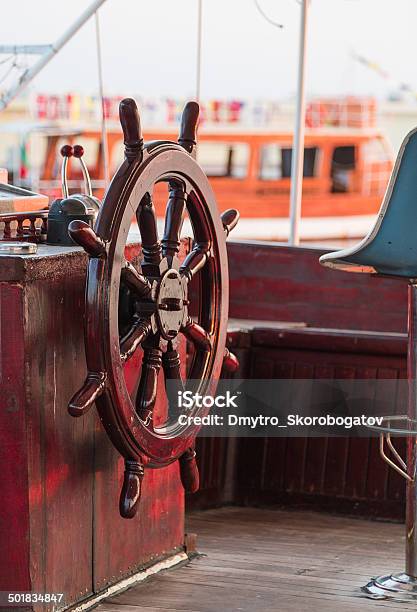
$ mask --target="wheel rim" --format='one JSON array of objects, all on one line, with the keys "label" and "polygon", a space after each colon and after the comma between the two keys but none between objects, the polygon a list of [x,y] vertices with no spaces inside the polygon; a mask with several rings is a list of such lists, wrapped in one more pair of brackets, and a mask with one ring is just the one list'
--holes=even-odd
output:
[{"label": "wheel rim", "polygon": [[[120,278],[124,248],[132,217],[136,209],[153,190],[154,184],[177,181],[184,185],[187,196],[187,209],[197,244],[209,243],[213,255],[200,271],[202,292],[200,303],[199,323],[209,334],[213,347],[209,353],[201,348],[197,348],[190,375],[191,380],[200,380],[197,392],[212,395],[221,371],[225,343],[228,300],[227,258],[224,233],[213,193],[206,177],[196,162],[176,144],[166,144],[145,149],[143,160],[135,168],[125,162],[112,181],[95,228],[98,235],[109,244],[105,260],[91,260],[88,273],[87,308],[87,337],[101,337],[100,347],[87,342],[87,363],[106,373],[105,392],[96,400],[103,424],[113,442],[123,455],[136,457],[144,454],[154,465],[163,465],[175,460],[189,447],[198,430],[198,426],[169,424],[164,427],[155,427],[139,418],[128,392],[120,356],[118,320]],[[203,416],[209,409],[193,406],[188,416]]]},{"label": "wheel rim", "polygon": [[[120,118],[124,135],[125,161],[116,174],[105,197],[95,228],[80,220],[73,220],[68,227],[70,235],[90,256],[86,285],[85,340],[88,375],[83,385],[68,403],[69,414],[76,417],[82,416],[96,403],[103,424],[113,444],[125,458],[125,471],[119,502],[121,517],[134,518],[141,494],[145,463],[150,467],[162,467],[179,458],[180,478],[186,491],[195,492],[200,485],[193,440],[199,428],[193,418],[180,423],[171,390],[166,387],[170,380],[177,392],[184,389],[181,370],[181,360],[175,342],[180,331],[194,345],[189,377],[197,379],[193,390],[202,396],[213,395],[223,364],[227,372],[237,371],[238,361],[225,347],[228,301],[228,273],[225,240],[238,221],[239,212],[230,208],[219,217],[213,193],[203,172],[192,157],[195,146],[199,107],[193,102],[186,104],[182,117],[178,145],[170,142],[153,142],[144,149],[138,110],[134,99],[124,99],[120,105]],[[132,218],[135,214],[141,235],[143,258],[140,271],[125,259],[125,246]],[[163,239],[159,241],[156,214],[152,202],[153,188],[161,182],[169,183],[169,191]],[[135,393],[128,388],[123,365],[139,348],[143,348],[142,367]],[[177,258],[185,209],[189,216],[195,239],[194,246],[180,266]],[[155,409],[161,365],[165,379],[169,412],[162,426],[157,423]],[[194,322],[188,312],[188,285],[197,274],[200,284],[199,321],[204,327]],[[187,416],[205,416],[210,408],[194,400]]]}]

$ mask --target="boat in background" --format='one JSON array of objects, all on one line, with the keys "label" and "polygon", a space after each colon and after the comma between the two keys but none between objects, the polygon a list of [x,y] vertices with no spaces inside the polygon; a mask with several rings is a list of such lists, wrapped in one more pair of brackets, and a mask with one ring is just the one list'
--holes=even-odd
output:
[{"label": "boat in background", "polygon": [[[315,241],[352,239],[364,236],[379,208],[392,168],[392,150],[383,132],[376,127],[376,105],[373,99],[346,98],[342,100],[317,101],[309,104],[306,117],[302,214],[300,231],[301,239]],[[234,238],[287,241],[289,231],[289,202],[293,136],[290,131],[267,128],[246,129],[237,123],[227,125],[206,123],[200,128],[197,158],[210,180],[221,211],[236,207],[241,212],[241,221]],[[31,188],[53,198],[61,195],[60,168],[60,149],[63,144],[81,144],[85,151],[85,160],[90,173],[95,194],[102,198],[105,189],[102,135],[100,128],[55,126],[41,127],[31,129],[32,138],[36,134],[41,137],[33,147],[42,161],[30,184]],[[107,144],[110,176],[123,159],[123,144],[120,129],[109,123],[107,127]],[[177,140],[177,130],[175,126],[163,129],[153,129],[145,133],[145,140]],[[69,187],[77,190],[83,177],[78,168],[69,169]],[[166,193],[162,194],[155,201],[158,217],[164,216]]]}]

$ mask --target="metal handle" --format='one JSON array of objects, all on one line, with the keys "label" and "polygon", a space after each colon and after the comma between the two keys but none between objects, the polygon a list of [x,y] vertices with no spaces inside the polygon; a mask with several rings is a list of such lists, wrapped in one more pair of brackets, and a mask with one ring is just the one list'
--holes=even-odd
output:
[{"label": "metal handle", "polygon": [[87,166],[82,158],[85,149],[80,145],[76,145],[73,147],[70,145],[64,145],[60,150],[63,160],[61,171],[61,177],[62,193],[64,198],[68,198],[69,196],[67,173],[67,169],[70,157],[74,157],[79,159],[83,175],[85,187],[85,191],[88,196],[93,196],[91,182]]},{"label": "metal handle", "polygon": [[[380,444],[379,448],[382,459],[391,467],[404,478],[410,482],[415,482],[415,476],[411,477],[407,472],[407,465],[397,451],[394,446],[391,439],[390,433],[380,433]],[[386,438],[388,446],[400,465],[391,460],[385,453],[384,444]]]}]

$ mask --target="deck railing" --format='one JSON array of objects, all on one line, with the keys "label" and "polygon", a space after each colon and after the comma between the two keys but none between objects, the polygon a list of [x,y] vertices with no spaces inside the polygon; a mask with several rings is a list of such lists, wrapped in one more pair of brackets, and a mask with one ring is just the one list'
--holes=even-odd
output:
[{"label": "deck railing", "polygon": [[15,241],[25,241],[39,243],[43,243],[46,241],[47,229],[47,224],[48,210],[39,210],[41,211],[27,212],[5,213],[0,214],[0,241],[14,242]]}]

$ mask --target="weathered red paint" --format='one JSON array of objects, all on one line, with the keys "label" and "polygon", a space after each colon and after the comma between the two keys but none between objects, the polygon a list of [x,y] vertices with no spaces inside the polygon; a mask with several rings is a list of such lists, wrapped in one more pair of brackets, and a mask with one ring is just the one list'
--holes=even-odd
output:
[{"label": "weathered red paint", "polygon": [[[67,604],[83,599],[157,558],[183,547],[183,494],[177,467],[162,468],[145,477],[142,510],[133,521],[124,521],[119,517],[116,492],[121,486],[122,470],[119,460],[94,410],[82,419],[71,419],[66,409],[69,398],[85,376],[83,327],[84,289],[86,258],[80,249],[40,248],[38,257],[0,257],[1,385],[2,397],[0,413],[0,462],[2,466],[2,502],[0,506],[0,591],[64,592]],[[128,258],[139,252],[138,245],[129,249]],[[130,368],[138,365],[133,359]]]},{"label": "weathered red paint", "polygon": [[26,428],[25,391],[21,383],[24,366],[24,350],[22,322],[24,310],[21,286],[14,284],[0,283],[0,292],[1,384],[2,388],[0,410],[0,463],[2,467],[2,502],[0,506],[0,533],[1,549],[0,572],[0,591],[11,590],[31,590],[31,579],[29,565],[30,556],[28,546],[30,529],[29,502],[28,497],[20,493],[28,488],[28,451],[26,443]]}]

